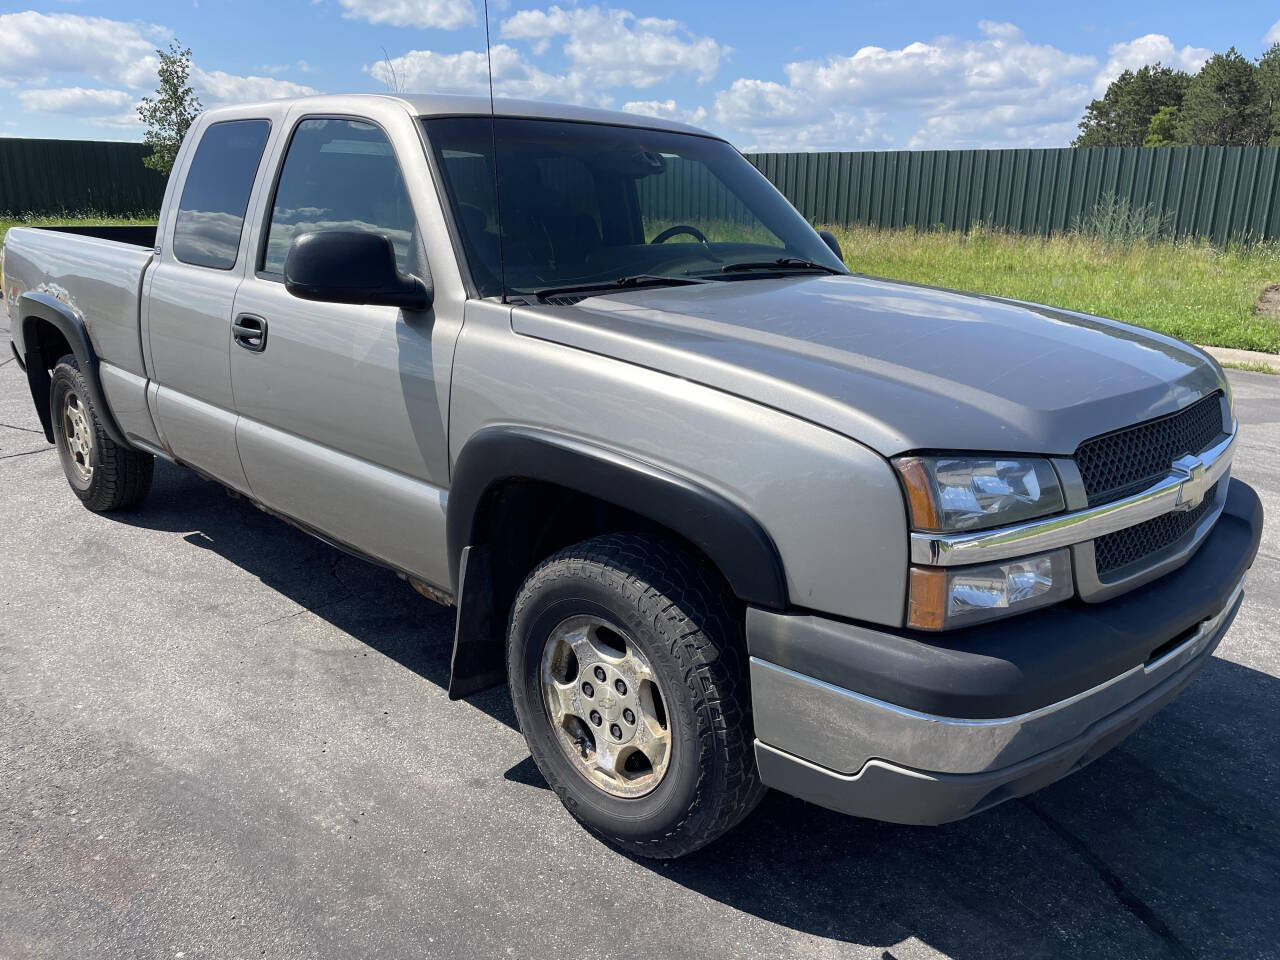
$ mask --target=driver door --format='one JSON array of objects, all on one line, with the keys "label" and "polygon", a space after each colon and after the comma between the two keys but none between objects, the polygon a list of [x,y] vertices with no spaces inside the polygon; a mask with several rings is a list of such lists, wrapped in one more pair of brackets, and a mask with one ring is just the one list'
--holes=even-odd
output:
[{"label": "driver door", "polygon": [[290,295],[283,284],[283,266],[292,238],[305,232],[360,229],[387,235],[393,242],[401,271],[425,274],[426,266],[413,210],[390,140],[376,123],[345,117],[306,117],[295,125],[262,229],[257,268],[236,291],[231,369],[238,418],[237,445],[252,494],[265,504],[334,540],[438,585],[450,583],[447,567],[443,568],[444,506],[448,472],[446,434],[449,360],[458,325],[440,322],[434,311],[406,312],[395,308],[305,301]]}]

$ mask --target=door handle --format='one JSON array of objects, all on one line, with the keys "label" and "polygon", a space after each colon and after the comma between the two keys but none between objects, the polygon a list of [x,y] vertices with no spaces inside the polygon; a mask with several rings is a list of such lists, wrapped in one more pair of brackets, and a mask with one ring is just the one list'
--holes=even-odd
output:
[{"label": "door handle", "polygon": [[265,349],[267,334],[267,323],[265,319],[251,314],[241,314],[234,319],[232,326],[232,333],[234,341],[244,348],[252,352],[261,352]]}]

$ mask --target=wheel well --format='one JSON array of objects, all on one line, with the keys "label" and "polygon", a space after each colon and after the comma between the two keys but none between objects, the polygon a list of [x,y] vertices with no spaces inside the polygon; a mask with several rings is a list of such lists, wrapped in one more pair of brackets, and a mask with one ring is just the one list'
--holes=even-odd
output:
[{"label": "wheel well", "polygon": [[49,405],[51,381],[50,373],[61,357],[74,353],[69,341],[61,329],[51,321],[39,316],[27,316],[23,322],[24,360],[28,382],[36,412],[48,442],[54,442],[53,426]]},{"label": "wheel well", "polygon": [[458,699],[505,681],[505,643],[510,612],[520,586],[538,563],[565,546],[607,533],[643,533],[677,545],[705,567],[710,577],[719,585],[737,617],[745,619],[745,604],[738,598],[720,568],[692,542],[662,524],[600,498],[546,481],[512,478],[487,489],[477,505],[458,595],[458,614],[449,690],[450,698]]},{"label": "wheel well", "polygon": [[[73,352],[70,344],[65,336],[53,323],[38,317],[28,319],[24,339],[27,350],[37,352],[45,369],[50,371],[60,358]],[[33,337],[33,340],[25,340],[25,337]]]},{"label": "wheel well", "polygon": [[729,598],[735,596],[723,574],[709,557],[683,536],[653,520],[599,498],[545,481],[514,479],[500,483],[486,493],[479,506],[473,526],[473,543],[492,547],[493,602],[504,626],[514,597],[527,575],[538,563],[561,548],[606,533],[642,533],[673,542],[707,566]]}]

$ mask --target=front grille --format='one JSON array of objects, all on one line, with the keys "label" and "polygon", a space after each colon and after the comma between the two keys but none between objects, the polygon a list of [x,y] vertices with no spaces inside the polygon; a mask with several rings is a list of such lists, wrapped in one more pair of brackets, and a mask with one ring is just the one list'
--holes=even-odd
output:
[{"label": "front grille", "polygon": [[1105,582],[1109,576],[1170,547],[1192,531],[1214,504],[1218,485],[1214,484],[1205,495],[1200,504],[1188,511],[1167,513],[1141,523],[1098,538],[1094,542],[1096,571],[1099,579]]},{"label": "front grille", "polygon": [[1089,506],[1110,502],[1138,492],[1169,474],[1173,461],[1183,456],[1204,451],[1224,430],[1220,394],[1215,393],[1176,413],[1085,441],[1077,450],[1074,458],[1082,478]]}]

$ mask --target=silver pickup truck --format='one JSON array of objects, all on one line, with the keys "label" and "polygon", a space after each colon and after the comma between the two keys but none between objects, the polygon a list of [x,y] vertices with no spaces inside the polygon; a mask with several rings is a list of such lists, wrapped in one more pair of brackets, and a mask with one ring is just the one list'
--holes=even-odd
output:
[{"label": "silver pickup truck", "polygon": [[396,571],[431,599],[458,608],[449,693],[456,698],[505,681],[534,761],[573,815],[608,841],[644,856],[677,857],[710,841],[746,817],[769,786],[857,816],[921,825],[953,821],[1041,787],[1099,757],[1175,696],[1210,657],[1237,611],[1263,525],[1258,496],[1229,473],[1237,424],[1223,371],[1196,347],[1108,319],[849,274],[833,236],[817,233],[728,142],[681,124],[574,107],[450,97],[330,96],[209,111],[190,130],[170,178],[157,229],[10,230],[1,261],[14,350],[72,489],[91,511],[138,507],[151,485],[154,456],[190,467],[312,534]]}]

